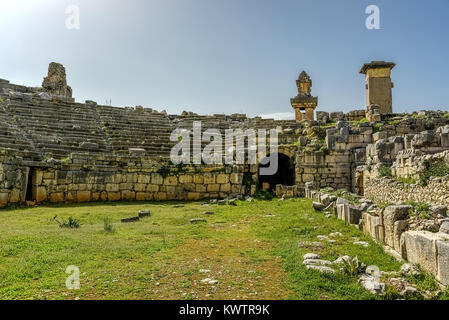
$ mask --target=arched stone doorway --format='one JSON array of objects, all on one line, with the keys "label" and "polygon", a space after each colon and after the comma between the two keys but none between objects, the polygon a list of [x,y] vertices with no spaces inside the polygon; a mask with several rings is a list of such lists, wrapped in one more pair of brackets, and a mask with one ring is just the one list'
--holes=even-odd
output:
[{"label": "arched stone doorway", "polygon": [[262,189],[265,182],[269,184],[271,190],[275,190],[277,184],[283,184],[281,185],[291,186],[295,184],[295,167],[294,162],[290,159],[294,159],[282,153],[277,153],[278,157],[278,168],[277,172],[273,175],[261,175],[260,168],[269,167],[269,163],[265,164],[259,164],[258,175],[259,188]]}]

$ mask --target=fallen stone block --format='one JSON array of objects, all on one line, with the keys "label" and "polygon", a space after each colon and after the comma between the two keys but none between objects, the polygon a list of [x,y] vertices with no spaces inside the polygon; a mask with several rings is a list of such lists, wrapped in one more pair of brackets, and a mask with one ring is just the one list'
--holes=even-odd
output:
[{"label": "fallen stone block", "polygon": [[131,218],[127,218],[121,219],[122,224],[123,223],[127,223],[136,222],[140,220],[139,217],[129,217]]},{"label": "fallen stone block", "polygon": [[323,273],[327,273],[334,274],[335,272],[335,270],[331,268],[326,266],[310,265],[306,265],[306,268],[310,270],[315,270],[319,271]]},{"label": "fallen stone block", "polygon": [[312,253],[308,253],[303,256],[303,260],[316,259],[320,259],[321,257],[320,255]]},{"label": "fallen stone block", "polygon": [[150,216],[150,210],[140,210],[138,213],[139,218],[148,217]]},{"label": "fallen stone block", "polygon": [[206,221],[205,219],[197,218],[192,218],[194,219],[190,219],[190,223],[193,224],[201,223],[205,223]]},{"label": "fallen stone block", "polygon": [[367,274],[363,274],[359,277],[359,281],[364,288],[374,294],[383,295],[385,291],[385,284],[383,283],[378,282],[378,280],[373,275]]},{"label": "fallen stone block", "polygon": [[315,211],[320,211],[324,210],[325,206],[322,203],[318,202],[313,202],[313,207]]}]

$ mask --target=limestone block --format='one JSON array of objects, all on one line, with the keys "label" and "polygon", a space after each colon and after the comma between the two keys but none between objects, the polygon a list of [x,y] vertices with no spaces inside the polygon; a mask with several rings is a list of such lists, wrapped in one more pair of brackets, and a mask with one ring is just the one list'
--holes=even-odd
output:
[{"label": "limestone block", "polygon": [[203,193],[207,192],[207,186],[203,184],[196,184],[195,187],[195,191],[198,192]]},{"label": "limestone block", "polygon": [[189,192],[187,195],[187,200],[199,200],[201,198],[201,194],[198,192]]},{"label": "limestone block", "polygon": [[363,224],[363,231],[368,234],[375,240],[379,242],[383,242],[384,240],[384,229],[382,224],[382,220],[381,216],[370,214],[369,212],[365,212],[362,214]]},{"label": "limestone block", "polygon": [[202,184],[204,183],[204,179],[203,175],[201,175],[195,174],[193,180],[195,184]]},{"label": "limestone block", "polygon": [[192,175],[180,175],[179,178],[179,183],[190,183],[194,180],[193,179]]},{"label": "limestone block", "polygon": [[148,185],[147,186],[146,191],[149,192],[157,192],[159,191],[159,187],[158,185],[150,184]]},{"label": "limestone block", "polygon": [[120,183],[119,185],[119,189],[120,191],[127,190],[132,190],[134,186],[134,184],[132,183]]},{"label": "limestone block", "polygon": [[20,197],[21,191],[17,189],[13,189],[10,193],[9,198],[9,203],[16,203],[20,202]]},{"label": "limestone block", "polygon": [[442,237],[436,234],[426,231],[407,231],[403,233],[403,234],[407,260],[412,263],[417,264],[424,268],[425,270],[434,275],[437,275],[437,262],[436,241]]},{"label": "limestone block", "polygon": [[153,200],[153,195],[152,193],[144,192],[137,192],[136,195],[136,200],[139,201],[146,201]]},{"label": "limestone block", "polygon": [[118,192],[119,190],[119,184],[117,184],[107,183],[106,186],[106,191],[109,192]]},{"label": "limestone block", "polygon": [[162,185],[164,181],[163,176],[158,173],[152,173],[151,176],[151,183],[157,185]]},{"label": "limestone block", "polygon": [[43,176],[43,172],[40,170],[36,170],[36,185],[40,185],[42,184]]},{"label": "limestone block", "polygon": [[205,173],[203,177],[204,177],[204,184],[215,184],[215,175],[209,173]]},{"label": "limestone block", "polygon": [[64,201],[64,197],[63,193],[59,192],[57,193],[51,193],[50,196],[50,202],[55,203],[62,203]]},{"label": "limestone block", "polygon": [[220,185],[218,184],[210,184],[208,185],[207,186],[207,192],[219,192],[220,188]]},{"label": "limestone block", "polygon": [[401,250],[400,241],[402,233],[406,231],[408,227],[408,221],[406,220],[399,220],[395,222],[394,221],[393,234],[393,249],[398,252],[402,251]]},{"label": "limestone block", "polygon": [[231,190],[231,184],[229,183],[224,183],[226,184],[221,184],[220,187],[220,191],[223,192],[230,192]]},{"label": "limestone block", "polygon": [[341,220],[345,220],[346,215],[346,211],[350,210],[349,209],[349,206],[347,204],[341,203],[343,204],[337,204],[336,206],[337,214],[337,218]]},{"label": "limestone block", "polygon": [[134,191],[139,192],[144,192],[146,189],[147,185],[145,184],[140,183],[136,183],[135,185],[134,183]]},{"label": "limestone block", "polygon": [[384,209],[383,214],[383,222],[385,233],[385,243],[390,247],[394,248],[394,241],[395,237],[394,226],[395,222],[401,220],[406,220],[412,207],[407,205],[400,205],[398,206],[389,206]]},{"label": "limestone block", "polygon": [[108,196],[106,191],[104,191],[100,193],[100,198],[102,201],[106,201],[108,197]]},{"label": "limestone block", "polygon": [[119,192],[108,192],[108,200],[111,201],[119,201],[121,197],[121,193]]},{"label": "limestone block", "polygon": [[0,193],[0,206],[4,207],[5,206],[8,204],[9,193]]},{"label": "limestone block", "polygon": [[[91,196],[91,200],[94,201],[98,201],[100,198],[100,193],[98,192],[92,192]],[[66,197],[66,202],[67,200],[67,195]]]},{"label": "limestone block", "polygon": [[54,172],[43,172],[43,179],[54,179],[55,177],[55,176]]},{"label": "limestone block", "polygon": [[137,181],[138,183],[147,184],[151,182],[151,176],[149,175],[138,175]]},{"label": "limestone block", "polygon": [[165,192],[157,192],[154,196],[154,200],[161,201],[167,200],[167,193]]},{"label": "limestone block", "polygon": [[36,190],[36,202],[39,203],[44,201],[47,200],[47,191],[45,187],[37,187]]},{"label": "limestone block", "polygon": [[182,187],[185,191],[189,192],[193,192],[196,191],[196,185],[193,183],[185,183],[187,184],[183,184]]},{"label": "limestone block", "polygon": [[229,175],[225,174],[218,174],[216,178],[216,182],[219,184],[227,184],[229,181]]},{"label": "limestone block", "polygon": [[349,210],[346,212],[344,213],[347,213],[345,220],[347,222],[350,224],[354,224],[358,225],[360,222],[362,215],[362,210],[354,206],[349,205]]},{"label": "limestone block", "polygon": [[126,190],[122,191],[121,192],[121,196],[122,200],[135,200],[135,198],[136,196],[134,191]]},{"label": "limestone block", "polygon": [[171,186],[176,186],[178,184],[178,180],[176,176],[169,176],[164,179],[164,185]]},{"label": "limestone block", "polygon": [[76,197],[77,195],[76,201],[79,202],[89,202],[91,199],[91,192],[89,191],[77,191]]},{"label": "limestone block", "polygon": [[444,285],[449,285],[449,242],[448,240],[444,240],[442,239],[437,241],[437,248],[438,258],[437,256],[438,270],[437,279]]},{"label": "limestone block", "polygon": [[236,194],[240,194],[243,193],[242,190],[242,186],[237,184],[233,184],[231,187],[231,192]]}]

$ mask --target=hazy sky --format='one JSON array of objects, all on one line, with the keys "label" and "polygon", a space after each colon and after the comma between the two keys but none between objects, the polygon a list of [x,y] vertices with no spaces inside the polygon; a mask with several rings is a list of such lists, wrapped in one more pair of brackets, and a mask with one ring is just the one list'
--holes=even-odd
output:
[{"label": "hazy sky", "polygon": [[[372,60],[395,61],[397,65],[392,74],[394,111],[401,112],[426,108],[449,109],[449,1],[381,0],[271,0],[71,0],[0,0],[0,77],[15,83],[39,87],[51,61],[63,63],[67,70],[69,84],[77,101],[94,100],[102,104],[109,98],[114,106],[130,106],[141,105],[175,113],[187,110],[204,114],[223,113],[244,113],[251,115],[292,112],[289,99],[297,94],[295,81],[300,71],[306,69],[313,81],[312,93],[320,98],[318,110],[345,111],[365,108],[364,76],[359,74],[361,65]],[[372,3],[380,8],[380,30],[368,30],[365,26],[365,8]],[[72,3],[80,8],[80,30],[66,29],[66,7]]]}]

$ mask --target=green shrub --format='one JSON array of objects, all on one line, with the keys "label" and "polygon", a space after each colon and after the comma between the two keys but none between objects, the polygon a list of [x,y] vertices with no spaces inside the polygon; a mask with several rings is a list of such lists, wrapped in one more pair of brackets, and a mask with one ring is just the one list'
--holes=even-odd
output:
[{"label": "green shrub", "polygon": [[379,172],[379,177],[392,177],[392,174],[391,167],[389,167],[385,165],[381,164],[378,170]]},{"label": "green shrub", "polygon": [[250,186],[255,184],[252,174],[248,172],[245,172],[243,176],[242,182],[242,186],[243,185],[247,187],[251,187]]},{"label": "green shrub", "polygon": [[254,198],[262,200],[270,200],[274,198],[274,194],[272,192],[268,191],[261,190],[257,190],[254,195]]},{"label": "green shrub", "polygon": [[343,259],[343,272],[351,276],[357,276],[360,274],[364,273],[366,270],[366,265],[360,262],[356,256],[355,258],[351,259]]},{"label": "green shrub", "polygon": [[408,177],[398,177],[394,180],[403,184],[415,184],[419,181],[417,179],[411,176],[406,176]]},{"label": "green shrub", "polygon": [[53,221],[57,222],[60,228],[70,228],[75,229],[80,227],[81,225],[80,221],[75,218],[71,217],[68,218],[68,220],[63,220],[65,219],[60,220],[56,220],[57,216],[58,215],[54,216]]},{"label": "green shrub", "polygon": [[427,166],[427,168],[423,169],[419,174],[420,180],[420,184],[423,185],[427,185],[428,181],[431,177],[442,177],[448,175],[449,175],[449,164],[444,161],[445,160],[439,160],[437,161],[432,163]]},{"label": "green shrub", "polygon": [[115,232],[115,229],[110,218],[109,217],[105,217],[107,218],[104,218],[104,231],[107,232]]},{"label": "green shrub", "polygon": [[411,201],[406,202],[406,204],[413,206],[412,212],[409,213],[412,215],[417,216],[422,219],[431,219],[431,215],[429,213],[429,204],[421,202]]}]

